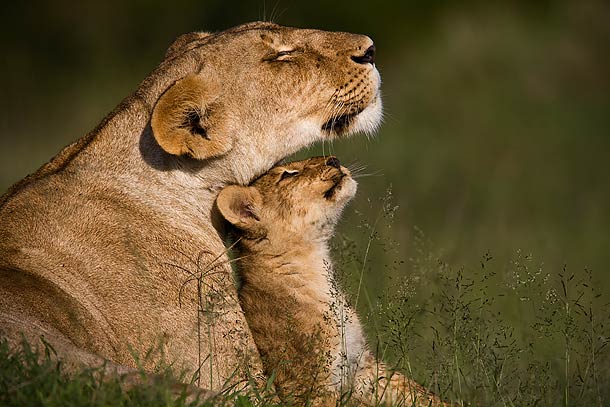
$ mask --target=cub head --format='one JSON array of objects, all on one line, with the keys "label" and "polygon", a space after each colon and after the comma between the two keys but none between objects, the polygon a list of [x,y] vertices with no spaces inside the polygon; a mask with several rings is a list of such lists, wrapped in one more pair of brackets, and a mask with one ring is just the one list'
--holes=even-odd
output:
[{"label": "cub head", "polygon": [[290,240],[294,237],[323,241],[330,237],[344,207],[355,194],[357,185],[346,168],[341,166],[337,157],[316,157],[301,161],[277,166],[259,178],[250,186],[231,185],[222,190],[217,199],[217,206],[223,217],[237,229],[237,233],[245,240],[258,240],[265,238],[271,241]]},{"label": "cub head", "polygon": [[151,126],[158,145],[169,154],[177,156],[185,155],[200,160],[230,156],[230,162],[222,164],[237,179],[231,180],[245,185],[283,158],[316,141],[340,137],[356,132],[373,132],[381,121],[380,77],[375,65],[375,48],[371,39],[366,36],[346,33],[284,27],[270,23],[259,22],[242,25],[216,34],[193,33],[180,37],[170,48],[160,69],[170,71],[177,77],[161,89],[152,111]]}]

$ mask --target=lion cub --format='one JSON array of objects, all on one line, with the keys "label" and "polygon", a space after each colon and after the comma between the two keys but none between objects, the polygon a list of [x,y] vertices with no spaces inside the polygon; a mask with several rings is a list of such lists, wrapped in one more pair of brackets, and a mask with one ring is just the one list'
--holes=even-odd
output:
[{"label": "lion cub", "polygon": [[408,405],[440,405],[439,401],[413,381],[399,374],[389,372],[367,348],[361,325],[355,312],[349,308],[333,283],[328,244],[343,208],[355,194],[357,187],[348,170],[334,157],[319,157],[275,167],[248,187],[230,186],[221,191],[217,199],[218,210],[235,228],[239,270],[242,282],[239,298],[263,361],[267,375],[276,374],[275,385],[279,395],[284,401],[304,405],[308,402],[314,405],[334,405],[338,398],[350,394],[353,399],[367,404],[404,402]]}]

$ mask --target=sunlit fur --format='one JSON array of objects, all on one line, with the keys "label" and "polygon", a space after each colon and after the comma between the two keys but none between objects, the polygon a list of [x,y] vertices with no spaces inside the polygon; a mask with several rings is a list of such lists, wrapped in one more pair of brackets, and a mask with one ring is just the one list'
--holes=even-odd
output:
[{"label": "sunlit fur", "polygon": [[[241,383],[260,370],[260,360],[239,304],[223,242],[222,226],[212,207],[219,189],[230,183],[247,184],[279,160],[313,143],[371,129],[380,121],[379,76],[373,63],[356,63],[350,57],[362,55],[372,42],[367,36],[283,27],[269,23],[251,23],[217,33],[190,33],[176,40],[159,66],[91,133],[69,146],[31,176],[11,188],[0,200],[0,330],[13,343],[19,342],[23,332],[30,341],[38,341],[42,333],[66,364],[93,364],[105,359],[115,364],[136,367],[136,359],[157,348],[154,358],[139,361],[145,369],[152,370],[160,358],[198,378],[197,384],[217,390],[226,384]],[[365,109],[344,126],[330,131],[322,128],[330,119]]]},{"label": "sunlit fur", "polygon": [[319,157],[277,166],[249,186],[228,186],[218,196],[218,209],[235,228],[238,271],[242,281],[239,297],[268,375],[275,374],[276,388],[284,401],[304,405],[309,401],[314,405],[334,405],[343,394],[368,405],[379,403],[402,403],[409,406],[437,406],[443,403],[418,384],[399,373],[391,372],[369,352],[358,317],[348,305],[341,291],[334,282],[328,244],[342,210],[356,192],[356,184],[346,167],[339,167],[334,158]]}]

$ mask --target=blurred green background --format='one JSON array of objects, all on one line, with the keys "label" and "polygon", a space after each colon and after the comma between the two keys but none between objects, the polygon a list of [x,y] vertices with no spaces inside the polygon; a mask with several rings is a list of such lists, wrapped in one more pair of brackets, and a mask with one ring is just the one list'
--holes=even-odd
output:
[{"label": "blurred green background", "polygon": [[[567,264],[573,271],[589,267],[603,287],[609,286],[610,240],[610,8],[605,1],[358,1],[352,0],[292,2],[284,1],[134,1],[60,2],[4,2],[2,6],[2,35],[0,153],[0,192],[44,163],[68,143],[87,133],[160,62],[168,45],[180,34],[195,30],[218,31],[247,21],[265,19],[288,25],[365,33],[375,40],[378,51],[377,65],[382,74],[386,121],[374,139],[359,137],[325,146],[347,163],[363,164],[373,176],[360,178],[360,192],[340,229],[349,236],[355,208],[372,220],[377,216],[377,200],[392,184],[393,202],[398,206],[391,229],[383,232],[399,242],[398,257],[409,258],[414,226],[420,228],[440,256],[456,265],[474,265],[488,250],[494,258],[509,259],[518,249],[536,255],[552,272]],[[365,277],[373,290],[383,283],[378,273]],[[318,146],[300,156],[322,153],[322,146]],[[383,250],[373,250],[373,256],[384,256]]]}]

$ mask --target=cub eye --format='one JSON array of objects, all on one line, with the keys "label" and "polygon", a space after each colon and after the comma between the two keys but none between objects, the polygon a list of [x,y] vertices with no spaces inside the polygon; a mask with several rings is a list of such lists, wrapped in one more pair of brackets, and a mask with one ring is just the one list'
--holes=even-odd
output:
[{"label": "cub eye", "polygon": [[294,53],[298,50],[294,49],[289,49],[285,50],[277,51],[275,60],[281,60],[291,55],[296,54]]},{"label": "cub eye", "polygon": [[277,58],[287,55],[288,55],[294,51],[292,50],[285,50],[281,51],[278,51],[276,55]]},{"label": "cub eye", "polygon": [[279,181],[281,181],[287,178],[293,177],[299,173],[299,171],[295,170],[285,170],[282,174]]}]

